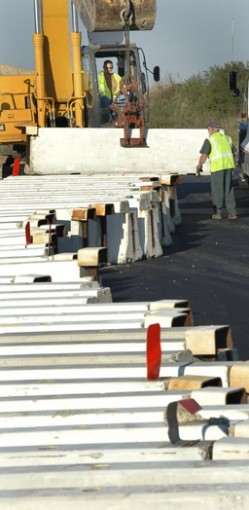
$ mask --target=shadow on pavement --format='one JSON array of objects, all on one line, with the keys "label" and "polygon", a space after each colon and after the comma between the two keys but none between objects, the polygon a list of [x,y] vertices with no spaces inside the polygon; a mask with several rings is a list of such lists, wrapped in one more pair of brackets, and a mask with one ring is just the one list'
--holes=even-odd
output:
[{"label": "shadow on pavement", "polygon": [[191,302],[195,325],[227,325],[231,327],[235,346],[238,350],[240,360],[249,360],[249,335],[248,318],[249,282],[249,190],[240,190],[236,180],[234,181],[238,215],[238,220],[230,221],[226,218],[216,222],[210,219],[212,208],[210,197],[209,177],[186,176],[177,189],[180,212],[182,212],[182,224],[176,227],[176,231],[172,236],[173,244],[165,248],[163,256],[120,266],[105,267],[101,272],[103,285],[111,287],[113,301],[119,302],[150,301],[164,299],[185,299]]}]

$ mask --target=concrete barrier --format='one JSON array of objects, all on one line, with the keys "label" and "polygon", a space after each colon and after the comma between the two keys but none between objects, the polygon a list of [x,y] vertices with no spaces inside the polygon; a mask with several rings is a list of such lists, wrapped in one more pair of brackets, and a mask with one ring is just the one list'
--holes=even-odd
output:
[{"label": "concrete barrier", "polygon": [[[73,130],[68,128],[62,129],[54,128],[52,133],[45,128],[39,128],[39,135],[31,138],[31,159],[30,163],[31,171],[41,175],[79,172],[83,174],[87,172],[112,173],[136,173],[155,172],[159,174],[165,172],[182,174],[195,173],[196,157],[206,135],[206,130],[178,129],[149,129],[146,133],[148,148],[139,150],[139,157],[134,159],[134,152],[120,147],[120,130],[113,130],[110,138],[110,129],[97,129],[93,128]],[[105,158],[105,153],[113,155],[111,162],[109,157]],[[108,161],[107,165],[103,165],[103,160]],[[69,155],[67,150],[69,145],[71,150]],[[134,130],[135,136],[139,130]],[[209,167],[206,163],[204,170]],[[72,152],[74,156],[73,161],[71,156]]]}]

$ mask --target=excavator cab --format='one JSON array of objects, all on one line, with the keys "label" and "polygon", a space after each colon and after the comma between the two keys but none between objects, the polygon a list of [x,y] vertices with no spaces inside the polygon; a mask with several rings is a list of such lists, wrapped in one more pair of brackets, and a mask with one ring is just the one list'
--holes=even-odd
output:
[{"label": "excavator cab", "polygon": [[[82,62],[83,74],[88,77],[89,86],[85,93],[84,107],[85,127],[95,127],[113,125],[120,126],[125,124],[129,114],[129,110],[133,112],[129,119],[141,117],[143,125],[149,118],[149,98],[148,71],[143,50],[130,43],[130,30],[151,30],[154,26],[156,14],[156,0],[115,0],[115,2],[108,0],[73,0],[74,3],[87,31],[89,45],[82,48]],[[103,103],[98,85],[98,77],[103,68],[104,60],[112,60],[114,67],[114,72],[120,76],[120,87],[114,98],[112,96],[113,105]],[[160,79],[159,67],[155,67],[152,73],[156,82]],[[118,122],[112,122],[118,116]]]},{"label": "excavator cab", "polygon": [[[98,83],[98,75],[103,69],[104,60],[111,60],[113,63],[113,72],[119,75],[123,79],[129,78],[129,80],[137,82],[139,92],[144,101],[147,106],[143,112],[145,122],[149,120],[149,91],[148,74],[146,66],[145,56],[142,49],[138,48],[134,45],[130,45],[128,57],[129,61],[127,63],[127,49],[125,45],[115,46],[83,46],[82,51],[82,60],[83,70],[88,79],[88,88],[85,99],[85,116],[86,126],[91,127],[95,127],[102,126],[106,127],[115,125],[114,121],[117,115],[111,111],[109,107],[105,107],[101,106],[101,98]],[[117,104],[122,105],[122,94]],[[144,68],[141,67],[141,61],[143,62]]]}]

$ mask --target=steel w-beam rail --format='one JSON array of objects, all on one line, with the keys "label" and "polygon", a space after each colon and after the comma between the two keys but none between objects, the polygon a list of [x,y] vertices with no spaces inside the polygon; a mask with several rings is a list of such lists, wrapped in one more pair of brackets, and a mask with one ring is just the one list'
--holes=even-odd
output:
[{"label": "steel w-beam rail", "polygon": [[[91,318],[106,317],[107,321],[110,314],[118,314],[119,318],[131,317],[135,315],[138,317],[145,317],[152,313],[157,317],[155,314],[159,313],[161,318],[166,317],[173,317],[183,313],[184,308],[190,315],[190,310],[189,303],[185,300],[164,300],[152,302],[114,303],[111,302],[110,288],[95,288],[85,289],[78,287],[67,288],[66,284],[57,289],[50,288],[50,284],[35,284],[35,291],[29,284],[29,289],[25,288],[21,291],[16,289],[10,293],[7,285],[5,287],[6,291],[2,291],[0,299],[0,314],[2,318],[8,315],[13,315],[13,305],[15,309],[14,315],[23,315],[33,317],[37,308],[42,316],[44,309],[54,302],[57,306],[52,309],[52,313],[56,315],[62,312],[62,308],[69,313],[82,313],[82,318],[86,315],[90,322]],[[81,308],[81,299],[90,298],[93,297],[99,298],[99,304],[102,302],[101,306],[94,305]],[[51,309],[46,312],[51,314]]]},{"label": "steel w-beam rail", "polygon": [[42,244],[40,245],[28,245],[23,248],[18,247],[18,246],[10,248],[5,246],[0,246],[0,259],[23,257],[27,257],[47,256],[48,254],[48,247],[47,247]]},{"label": "steel w-beam rail", "polygon": [[[4,317],[0,317],[0,329],[2,333],[21,332],[30,332],[33,327],[33,331],[62,331],[86,330],[123,329],[130,329],[131,326],[139,329],[146,326],[147,322],[151,323],[151,319],[150,314],[142,314],[141,312],[117,313],[113,319],[113,313],[94,313],[90,314],[86,311],[83,315],[82,310],[77,314],[77,307],[75,307],[75,314],[71,311],[58,316],[52,312],[49,314],[40,314],[36,315],[31,313],[26,316],[18,316],[14,314]],[[178,309],[178,311],[168,310],[158,316],[158,322],[167,327],[182,324],[183,326],[189,324],[189,310],[185,309]],[[157,320],[155,315],[153,315],[153,321]]]},{"label": "steel w-beam rail", "polygon": [[[26,336],[19,335],[17,336],[9,334],[6,337],[3,333],[0,338],[5,345],[15,342],[16,338],[30,342],[40,342],[43,344],[47,342],[54,344],[72,342],[102,343],[106,344],[108,342],[111,346],[115,345],[117,349],[122,349],[122,346],[130,346],[124,347],[124,351],[133,346],[138,349],[140,347],[145,353],[147,331],[144,329],[131,329],[108,330],[96,331],[93,332],[88,330],[83,332],[75,331],[68,332],[58,331],[55,333],[47,331],[45,335],[36,332],[35,337],[31,333]],[[161,328],[160,333],[162,346],[173,344],[182,346],[182,349],[190,350],[194,355],[211,356],[217,355],[218,349],[233,348],[233,342],[230,328],[225,325],[223,326],[201,326],[185,327]],[[42,286],[49,287],[50,283],[46,284],[33,284],[37,287]],[[172,306],[174,302],[169,300],[168,304]],[[152,301],[149,306],[154,306]],[[11,284],[11,288],[17,286]],[[14,294],[10,293],[10,298]],[[176,304],[180,303],[177,300]],[[58,284],[51,284],[53,286]],[[161,303],[159,301],[154,303]],[[119,341],[117,344],[117,337]]]},{"label": "steel w-beam rail", "polygon": [[[183,490],[185,507],[191,500],[191,510],[201,506],[204,497],[212,507],[229,508],[230,500],[225,493],[233,496],[232,507],[241,509],[248,501],[249,457],[247,448],[249,434],[248,405],[245,401],[245,391],[249,393],[248,380],[248,363],[197,361],[192,354],[216,357],[218,350],[234,347],[229,326],[185,327],[161,329],[159,339],[162,352],[159,379],[147,382],[146,349],[146,329],[132,322],[132,313],[126,304],[100,305],[100,330],[94,321],[90,324],[91,313],[96,316],[96,307],[76,305],[71,322],[63,322],[71,305],[58,308],[58,322],[38,324],[40,320],[51,320],[45,307],[40,309],[40,317],[32,313],[46,296],[49,281],[40,292],[37,284],[26,284],[34,303],[29,302],[22,285],[17,293],[13,291],[14,283],[0,287],[4,295],[18,305],[18,301],[29,303],[30,312],[17,307],[15,320],[10,308],[2,303],[2,322],[0,330],[0,504],[4,509],[13,508],[20,510],[42,506],[64,509],[85,505],[90,509],[100,505],[106,510],[116,504],[119,510],[130,508],[131,501],[147,510],[152,510],[156,504],[165,506],[165,488],[167,483],[167,504],[178,505],[182,497],[179,493],[179,485]],[[199,422],[182,421],[178,429],[185,448],[171,444],[171,432],[165,420],[166,408],[187,398],[199,399]],[[154,321],[163,322],[165,317],[186,316],[186,302],[179,300],[175,302],[137,303],[134,314],[147,315],[143,327]],[[81,284],[81,277],[71,274],[64,287],[59,274],[57,283],[51,285],[51,293],[62,301],[63,286],[68,296],[82,291],[68,286]],[[112,315],[110,328],[118,314],[131,318],[114,330],[108,329],[108,315]],[[173,378],[187,384],[187,388],[170,389],[170,382]],[[33,281],[26,273],[9,277],[14,281]],[[76,310],[80,311],[81,321],[75,322]],[[7,315],[14,323],[4,327]],[[55,264],[77,261],[54,261]],[[232,441],[226,450],[226,440]],[[3,271],[0,280],[4,281],[5,275]],[[84,331],[83,322],[89,329]],[[219,441],[220,447],[213,448]]]},{"label": "steel w-beam rail", "polygon": [[42,292],[47,290],[48,292],[52,292],[58,290],[64,291],[69,290],[75,290],[88,289],[99,288],[100,284],[91,277],[84,277],[80,281],[72,282],[59,282],[55,283],[51,282],[32,282],[32,284],[29,282],[21,282],[11,285],[0,282],[0,292],[6,293],[12,293],[16,294],[28,291],[38,291]]},{"label": "steel w-beam rail", "polygon": [[12,263],[8,262],[6,264],[0,263],[0,276],[9,276],[13,278],[17,276],[32,274],[50,275],[54,282],[71,281],[79,281],[81,276],[87,275],[87,271],[84,270],[84,268],[79,268],[76,260],[54,261],[48,260],[46,257],[36,262],[22,262],[16,263],[16,260]]},{"label": "steel w-beam rail", "polygon": [[[182,347],[186,349],[186,340],[194,345],[202,343],[209,352],[221,346],[232,345],[230,328],[226,326],[194,328],[195,327],[162,330],[164,350],[160,376],[166,380],[154,381],[153,386],[146,381],[145,352],[145,331],[125,331],[116,333],[109,331],[90,332],[62,333],[58,337],[58,326],[55,335],[48,334],[49,325],[45,325],[44,334],[36,336],[32,325],[32,336],[24,335],[0,335],[0,366],[0,390],[4,399],[0,405],[1,451],[8,462],[12,462],[8,472],[0,473],[0,501],[3,494],[5,503],[18,490],[20,495],[15,503],[16,507],[29,500],[31,492],[34,498],[41,481],[41,466],[28,464],[27,448],[32,451],[35,460],[40,449],[50,447],[63,453],[64,464],[70,462],[66,455],[71,456],[76,446],[84,449],[85,461],[90,451],[102,456],[103,447],[110,456],[110,467],[112,475],[114,468],[119,481],[121,494],[126,491],[126,475],[132,471],[135,496],[138,485],[144,487],[142,480],[146,480],[146,471],[153,466],[152,483],[156,487],[154,476],[167,475],[171,465],[164,460],[167,451],[172,458],[172,448],[167,442],[168,432],[163,420],[163,411],[172,400],[180,399],[189,393],[184,390],[173,392],[165,391],[166,382],[174,369],[174,374],[184,373],[185,369],[199,366],[203,375],[208,365],[213,378],[216,369],[219,378],[224,382],[234,364],[200,363],[166,363],[167,356],[171,356],[172,351],[166,352],[171,331],[174,342],[179,342],[179,337],[184,340]],[[85,490],[78,478],[83,468],[91,487],[98,483],[100,488],[100,502],[111,486],[111,479],[104,473],[101,483],[95,477],[96,460],[89,464],[81,460],[79,471],[72,474],[72,480],[66,488],[72,496],[71,489],[79,484]],[[57,463],[57,456],[52,458],[53,481],[43,477],[41,490],[50,491],[50,503],[54,500],[54,496],[66,482]],[[133,304],[144,313],[149,310],[154,316],[160,315],[165,309],[179,311],[181,306],[189,304],[183,300]],[[232,425],[236,427],[239,420],[246,423],[247,408],[240,404],[241,411],[231,409],[229,417]],[[187,441],[193,437],[193,429],[197,437],[202,437],[204,425],[198,424],[194,429],[190,426],[183,436]],[[210,447],[196,446],[193,455],[200,461],[209,456]],[[123,465],[117,466],[116,457],[111,460],[112,451],[122,444]],[[204,433],[213,441],[225,434],[216,426]],[[188,453],[177,455],[193,473]],[[115,303],[110,310],[125,310],[129,306]],[[154,446],[154,456],[146,456],[146,451],[153,440]],[[25,483],[21,465],[26,465],[26,478],[35,482]],[[133,473],[133,467],[137,461],[141,469]],[[13,453],[17,454],[20,464],[13,462]],[[108,313],[109,305],[103,305],[102,312]],[[36,290],[30,290],[31,294],[40,293],[35,283]],[[136,475],[142,476],[141,482],[137,481]],[[154,458],[156,450],[160,457]],[[12,477],[14,469],[17,477]],[[16,294],[12,290],[10,297]],[[48,282],[44,287],[50,287]],[[161,449],[166,444],[166,450]]]},{"label": "steel w-beam rail", "polygon": [[[0,472],[0,500],[4,505],[14,503],[18,510],[45,496],[48,505],[57,504],[62,492],[64,496],[59,502],[66,507],[65,489],[72,503],[88,504],[88,491],[99,487],[93,501],[108,509],[114,490],[119,506],[122,501],[126,509],[127,490],[136,504],[140,502],[140,495],[149,500],[148,510],[152,509],[151,491],[158,501],[165,492],[165,482],[172,501],[176,501],[176,487],[184,485],[185,493],[195,495],[196,506],[200,504],[199,490],[202,498],[213,491],[212,505],[216,497],[214,485],[218,479],[223,492],[235,493],[231,483],[231,472],[238,491],[247,493],[249,466],[248,457],[233,453],[227,461],[218,460],[220,451],[216,450],[216,463],[211,462],[214,445],[220,440],[221,457],[225,448],[221,442],[228,438],[218,425],[207,428],[205,420],[209,416],[226,416],[232,428],[239,433],[243,424],[245,430],[249,408],[247,404],[202,407],[201,411],[204,422],[180,426],[180,432],[185,441],[192,444],[193,437],[206,437],[205,441],[199,441],[194,445],[180,448],[170,444],[167,426],[164,422],[164,411],[169,403],[186,396],[189,392],[183,391],[165,391],[163,378],[152,383],[138,376],[136,364],[129,364],[126,383],[122,377],[122,365],[118,351],[115,359],[119,367],[115,378],[109,379],[111,368],[108,362],[106,376],[103,371],[108,360],[107,343],[102,342],[102,354],[96,367],[94,332],[89,345],[89,332],[81,343],[92,350],[92,362],[95,375],[89,373],[89,366],[82,365],[77,369],[69,367],[76,362],[73,354],[67,356],[67,367],[60,349],[61,341],[57,338],[54,354],[49,354],[51,339],[45,335],[45,351],[41,350],[38,356],[32,356],[33,343],[39,348],[42,337],[34,337],[28,342],[16,335],[16,347],[9,358],[4,346],[0,350],[0,387],[4,398],[0,404],[0,427],[2,431],[0,443],[0,464],[3,468]],[[199,366],[204,368],[211,364],[212,374],[216,366],[222,380],[222,370],[231,364],[207,363],[200,362]],[[36,366],[39,358],[50,363],[51,369]],[[219,499],[221,508],[228,504],[227,499]],[[214,336],[214,328],[209,328],[209,335]],[[180,327],[174,334],[180,336]],[[172,363],[179,370],[181,365]],[[130,388],[137,385],[137,392]],[[57,367],[59,358],[63,364]],[[188,332],[185,328],[183,336]]]},{"label": "steel w-beam rail", "polygon": [[[7,292],[2,291],[0,298],[0,305],[7,310],[11,310],[11,306],[14,300],[17,307],[25,307],[27,315],[29,312],[29,305],[33,308],[40,305],[41,301],[45,306],[45,299],[58,300],[58,306],[67,304],[71,307],[73,303],[77,304],[77,299],[80,303],[81,298],[95,296],[99,292],[107,297],[104,303],[99,304],[86,307],[84,313],[89,314],[99,314],[134,313],[140,313],[145,315],[151,312],[161,311],[165,312],[174,310],[190,308],[189,303],[184,300],[170,301],[165,300],[150,302],[112,303],[110,289],[101,287],[86,288],[73,286],[72,284],[66,285],[54,290],[52,286],[50,291],[50,284],[34,284],[36,288],[33,291],[33,284],[30,290],[26,289]],[[0,284],[0,292],[2,286]],[[38,299],[39,303],[36,305]],[[68,299],[70,297],[70,303]]]},{"label": "steel w-beam rail", "polygon": [[[101,194],[97,191],[91,179],[75,176],[73,185],[67,176],[63,176],[63,180],[54,178],[54,187],[52,179],[21,177],[20,186],[16,186],[15,178],[8,178],[3,181],[5,190],[12,194],[16,212],[25,200],[26,211],[28,202],[31,210],[33,204],[33,213],[38,207],[56,210],[57,221],[62,221],[65,217],[64,211],[68,210],[68,223],[67,228],[80,237],[80,232],[75,231],[75,225],[71,228],[73,209],[79,207],[83,208],[96,209],[96,201],[99,197],[99,203],[112,204],[114,214],[106,214],[107,246],[111,263],[121,263],[138,260],[143,256],[147,257],[158,256],[162,255],[162,245],[168,246],[173,242],[170,233],[174,231],[174,222],[179,223],[180,214],[178,209],[178,218],[176,222],[176,216],[170,218],[170,209],[167,203],[167,191],[160,196],[158,192],[161,188],[160,181],[151,179],[146,181],[142,178],[139,182],[125,176],[121,177],[117,183],[110,185],[110,179],[101,179]],[[100,245],[103,234],[99,233],[95,239],[97,231],[94,224],[100,222],[97,211],[95,220],[89,218],[89,224],[95,235],[92,235],[88,227],[88,239],[92,246]],[[4,209],[9,206],[3,196],[2,205]],[[40,241],[41,237],[35,239],[35,233],[31,233],[34,242]],[[23,185],[28,178],[27,187]],[[49,243],[47,238],[42,241]],[[177,207],[177,197],[174,203]],[[114,231],[116,236],[111,235]],[[130,208],[129,213],[126,206]],[[32,220],[30,219],[32,231]],[[103,227],[99,225],[100,231]]]}]

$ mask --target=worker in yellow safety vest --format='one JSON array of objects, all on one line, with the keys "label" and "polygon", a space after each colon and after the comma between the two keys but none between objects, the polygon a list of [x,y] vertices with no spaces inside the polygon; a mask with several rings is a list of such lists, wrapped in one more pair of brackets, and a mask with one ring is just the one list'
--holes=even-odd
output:
[{"label": "worker in yellow safety vest", "polygon": [[101,108],[108,108],[115,98],[115,97],[119,91],[119,86],[121,78],[117,73],[113,73],[113,62],[110,60],[105,60],[103,66],[103,70],[101,70],[98,76],[98,85],[100,97]]},{"label": "worker in yellow safety vest", "polygon": [[224,133],[220,133],[220,123],[214,120],[209,122],[208,127],[208,132],[209,136],[205,139],[202,147],[200,151],[200,156],[198,164],[196,168],[196,172],[199,176],[202,170],[202,166],[208,158],[209,159],[211,176],[210,180],[211,186],[211,195],[214,208],[214,214],[210,217],[214,220],[222,220],[222,210],[224,203],[228,214],[228,219],[232,220],[237,219],[236,208],[236,203],[232,181],[235,164],[234,158],[235,150],[231,138]]}]

